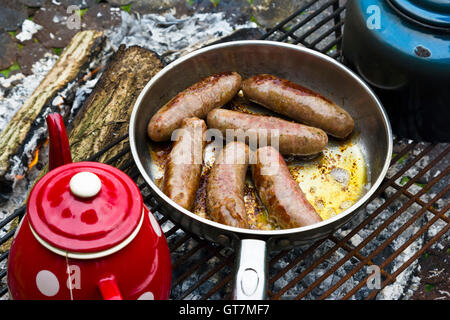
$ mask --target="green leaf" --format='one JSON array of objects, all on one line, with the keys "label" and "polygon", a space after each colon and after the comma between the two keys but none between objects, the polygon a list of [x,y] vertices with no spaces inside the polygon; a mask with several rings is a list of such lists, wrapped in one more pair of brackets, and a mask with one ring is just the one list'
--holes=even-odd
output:
[{"label": "green leaf", "polygon": [[210,1],[214,6],[215,7],[219,4],[221,0],[210,0]]},{"label": "green leaf", "polygon": [[185,1],[187,2],[189,6],[193,6],[195,2],[195,0],[189,0]]},{"label": "green leaf", "polygon": [[427,284],[429,283],[425,284],[425,289],[428,293],[429,292],[433,289],[434,289],[435,285],[431,284]]},{"label": "green leaf", "polygon": [[327,53],[329,53],[335,50],[337,50],[337,45],[335,44],[334,46],[327,51]]},{"label": "green leaf", "polygon": [[127,12],[128,13],[130,13],[131,8],[131,4],[126,5],[120,6],[120,10],[121,9]]},{"label": "green leaf", "polygon": [[397,162],[400,164],[404,164],[409,154],[409,152],[407,153],[400,158],[399,159]]},{"label": "green leaf", "polygon": [[411,178],[407,176],[405,176],[401,178],[400,183],[402,185],[403,185],[409,181],[410,181]]},{"label": "green leaf", "polygon": [[60,55],[63,49],[61,48],[52,48],[52,49],[56,55]]},{"label": "green leaf", "polygon": [[85,14],[88,9],[89,8],[84,8],[86,9],[81,9],[76,11],[76,14],[80,15],[78,16],[81,17]]},{"label": "green leaf", "polygon": [[426,183],[421,183],[415,182],[414,184],[422,188],[424,188],[426,185]]},{"label": "green leaf", "polygon": [[4,75],[7,79],[9,77],[11,72],[15,70],[19,70],[21,69],[18,63],[16,61],[15,63],[8,68],[9,69],[0,70],[0,74]]}]

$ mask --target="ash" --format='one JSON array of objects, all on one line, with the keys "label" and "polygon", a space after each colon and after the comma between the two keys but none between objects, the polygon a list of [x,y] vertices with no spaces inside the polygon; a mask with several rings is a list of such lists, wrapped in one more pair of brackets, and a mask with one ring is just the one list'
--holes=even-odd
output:
[{"label": "ash", "polygon": [[131,15],[126,12],[122,11],[122,22],[120,26],[106,32],[106,35],[110,42],[112,49],[116,50],[120,44],[124,43],[128,46],[137,45],[156,52],[168,62],[170,62],[182,55],[199,48],[222,37],[226,36],[239,29],[244,28],[256,27],[257,25],[253,22],[237,25],[226,20],[225,13],[221,12],[217,13],[198,13],[188,17],[182,18],[176,18],[171,14],[160,15],[156,14],[139,15],[135,14]]},{"label": "ash", "polygon": [[34,64],[32,69],[34,74],[26,77],[22,73],[14,75],[9,78],[4,78],[0,77],[0,132],[4,129],[11,118],[36,88],[53,66],[59,56],[52,54],[47,54],[44,58]]}]

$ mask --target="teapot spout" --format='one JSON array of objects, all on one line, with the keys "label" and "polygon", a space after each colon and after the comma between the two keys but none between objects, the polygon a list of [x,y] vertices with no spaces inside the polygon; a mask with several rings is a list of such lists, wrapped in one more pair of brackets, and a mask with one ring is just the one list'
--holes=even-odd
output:
[{"label": "teapot spout", "polygon": [[72,163],[72,159],[69,142],[67,135],[66,130],[62,116],[58,113],[52,113],[47,116],[46,120],[48,129],[49,137],[49,170],[52,170],[60,166],[67,164]]}]

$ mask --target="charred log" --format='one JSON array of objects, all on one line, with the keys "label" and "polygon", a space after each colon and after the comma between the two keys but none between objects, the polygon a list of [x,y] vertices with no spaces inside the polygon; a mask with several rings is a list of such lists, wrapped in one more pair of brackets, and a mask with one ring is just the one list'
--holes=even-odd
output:
[{"label": "charred log", "polygon": [[[114,141],[128,133],[129,121],[134,103],[147,82],[164,66],[159,56],[152,51],[136,46],[126,48],[125,45],[121,45],[117,51],[110,59],[107,66],[89,97],[85,102],[80,112],[76,117],[70,130],[69,139],[74,162],[85,160],[98,152]],[[103,163],[125,149],[128,145],[128,138],[118,143],[95,160]],[[111,164],[117,167],[131,159],[131,152]]]},{"label": "charred log", "polygon": [[46,138],[45,123],[45,117],[49,112],[58,111],[58,106],[53,104],[53,100],[57,97],[58,93],[66,89],[71,82],[81,79],[89,70],[89,66],[103,47],[104,38],[102,32],[88,30],[77,33],[58,59],[53,67],[39,85],[16,113],[5,128],[0,134],[0,193],[6,194],[12,191],[12,186],[14,182],[15,171],[18,166],[25,171],[28,163],[31,159],[33,150],[27,150],[30,144],[38,145]]}]

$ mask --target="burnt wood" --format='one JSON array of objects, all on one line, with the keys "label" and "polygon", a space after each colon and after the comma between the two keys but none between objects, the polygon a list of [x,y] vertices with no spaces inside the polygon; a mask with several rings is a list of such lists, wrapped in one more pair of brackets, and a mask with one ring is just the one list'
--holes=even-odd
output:
[{"label": "burnt wood", "polygon": [[[12,191],[12,186],[14,178],[11,172],[13,164],[12,157],[17,156],[26,167],[30,159],[25,153],[24,149],[37,129],[43,128],[45,124],[44,117],[50,111],[57,111],[59,107],[52,104],[53,99],[72,82],[82,78],[88,72],[89,64],[94,60],[98,53],[103,48],[104,38],[103,33],[98,31],[89,30],[79,32],[74,36],[70,43],[63,52],[52,68],[31,95],[20,108],[13,117],[5,128],[0,134],[0,193],[6,194]],[[45,134],[40,138],[45,140]]]},{"label": "burnt wood", "polygon": [[[138,46],[126,47],[122,44],[117,51],[110,59],[104,72],[73,122],[73,126],[70,130],[69,139],[74,162],[86,160],[103,149],[110,144],[128,133],[129,121],[133,106],[142,89],[153,76],[165,66],[162,61],[156,53]],[[128,137],[115,145],[95,160],[104,163],[128,147]],[[127,154],[116,161],[108,163],[117,167],[131,159],[131,153],[127,152]]]}]

